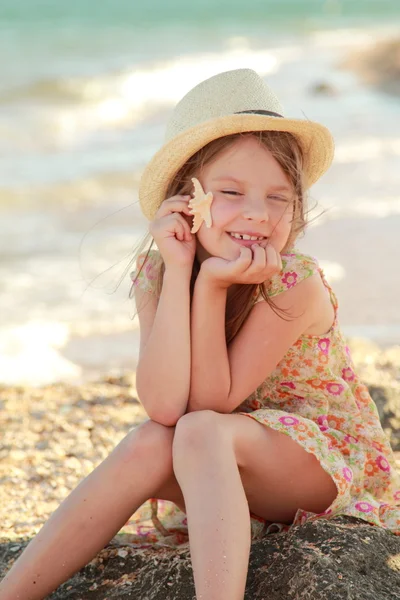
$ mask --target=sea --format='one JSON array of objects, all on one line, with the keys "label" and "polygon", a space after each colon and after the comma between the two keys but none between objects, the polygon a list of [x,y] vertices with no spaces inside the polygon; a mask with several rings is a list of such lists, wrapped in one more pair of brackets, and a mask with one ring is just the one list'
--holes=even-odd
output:
[{"label": "sea", "polygon": [[134,371],[138,359],[139,328],[134,303],[129,297],[132,252],[148,230],[138,205],[137,190],[142,168],[162,143],[167,120],[175,103],[197,83],[219,72],[244,67],[255,69],[281,98],[287,116],[321,121],[332,130],[336,145],[335,161],[329,172],[311,189],[311,223],[299,247],[319,259],[339,298],[341,324],[346,335],[367,338],[383,346],[400,344],[399,273],[400,253],[400,97],[380,90],[347,66],[349,58],[373,49],[376,44],[400,34],[400,0],[167,0],[104,0],[96,3],[91,0],[0,0],[0,384],[41,386],[59,381],[77,383],[112,374]]}]

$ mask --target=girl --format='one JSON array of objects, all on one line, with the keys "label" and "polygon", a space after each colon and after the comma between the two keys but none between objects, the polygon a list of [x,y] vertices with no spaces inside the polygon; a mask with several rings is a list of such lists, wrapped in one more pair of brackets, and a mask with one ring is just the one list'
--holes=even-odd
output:
[{"label": "girl", "polygon": [[[315,519],[349,514],[400,535],[400,494],[391,448],[379,422],[378,413],[366,387],[358,379],[337,321],[337,301],[315,259],[297,252],[293,244],[305,226],[306,190],[328,169],[334,152],[330,133],[317,123],[285,118],[278,100],[254,71],[242,69],[217,75],[191,90],[176,107],[169,126],[167,141],[144,171],[139,194],[142,210],[150,220],[150,232],[159,249],[141,254],[133,280],[141,327],[140,358],[137,370],[138,393],[150,420],[135,428],[95,470],[62,503],[15,564],[0,586],[0,600],[41,599],[93,558],[148,498],[171,500],[186,513],[197,599],[243,600],[253,523],[264,523],[264,531],[274,523],[281,529]],[[197,212],[197,219],[208,216],[196,234],[191,232],[193,178],[197,178],[211,204],[209,214]]]}]

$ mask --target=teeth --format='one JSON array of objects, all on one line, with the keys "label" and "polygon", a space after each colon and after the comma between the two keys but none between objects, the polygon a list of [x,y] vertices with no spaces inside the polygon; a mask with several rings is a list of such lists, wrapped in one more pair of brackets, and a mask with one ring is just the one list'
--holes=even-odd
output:
[{"label": "teeth", "polygon": [[265,238],[263,237],[251,236],[247,234],[240,234],[232,232],[229,234],[236,239],[251,240],[253,241],[258,240],[262,240]]}]

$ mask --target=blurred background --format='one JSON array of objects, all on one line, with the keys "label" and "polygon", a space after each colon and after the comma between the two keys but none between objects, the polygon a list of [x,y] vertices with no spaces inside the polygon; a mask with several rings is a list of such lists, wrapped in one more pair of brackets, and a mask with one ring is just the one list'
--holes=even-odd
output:
[{"label": "blurred background", "polygon": [[281,98],[286,115],[320,121],[330,128],[337,142],[334,166],[311,190],[312,217],[320,215],[297,246],[318,257],[339,298],[342,327],[346,335],[369,338],[383,347],[400,343],[399,277],[400,239],[400,0],[182,0],[103,0],[95,4],[92,0],[0,0],[0,383],[37,385],[60,380],[79,382],[106,373],[135,368],[138,346],[138,326],[133,301],[128,299],[130,259],[147,226],[137,204],[137,186],[143,166],[163,142],[165,123],[174,104],[198,82],[221,71],[243,67],[256,69]]}]

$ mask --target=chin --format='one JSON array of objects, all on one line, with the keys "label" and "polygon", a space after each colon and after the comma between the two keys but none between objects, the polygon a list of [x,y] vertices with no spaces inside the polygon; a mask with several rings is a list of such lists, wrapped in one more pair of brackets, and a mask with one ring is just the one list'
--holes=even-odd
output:
[{"label": "chin", "polygon": [[216,255],[217,256],[224,259],[229,261],[233,261],[239,258],[240,254],[240,247],[236,248],[234,248],[224,249],[218,252]]}]

